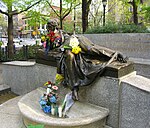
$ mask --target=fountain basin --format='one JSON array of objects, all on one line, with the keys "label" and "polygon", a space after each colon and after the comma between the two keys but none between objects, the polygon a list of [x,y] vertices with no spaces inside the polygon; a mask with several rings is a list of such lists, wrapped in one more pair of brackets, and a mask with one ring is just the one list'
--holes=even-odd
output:
[{"label": "fountain basin", "polygon": [[74,104],[69,111],[67,115],[69,117],[67,118],[60,118],[54,117],[49,114],[44,113],[41,109],[38,100],[39,102],[40,97],[45,91],[45,89],[40,87],[33,91],[29,93],[22,97],[18,103],[19,108],[23,118],[24,123],[27,127],[30,124],[43,124],[44,126],[44,128],[104,128],[105,126],[106,117],[108,116],[109,110],[105,108],[91,104],[77,101]]}]

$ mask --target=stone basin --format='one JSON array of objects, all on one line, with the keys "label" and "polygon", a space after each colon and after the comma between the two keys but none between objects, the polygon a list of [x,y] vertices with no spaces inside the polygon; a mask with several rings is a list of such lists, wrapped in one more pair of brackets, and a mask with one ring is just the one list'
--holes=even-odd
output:
[{"label": "stone basin", "polygon": [[106,117],[108,116],[109,110],[105,108],[87,103],[76,101],[69,111],[67,115],[67,118],[60,118],[54,117],[49,114],[44,113],[41,109],[38,100],[39,102],[40,97],[45,91],[45,89],[41,87],[29,93],[22,97],[18,104],[20,110],[23,118],[24,123],[27,127],[30,124],[43,124],[44,126],[44,128],[104,128],[105,126]]}]

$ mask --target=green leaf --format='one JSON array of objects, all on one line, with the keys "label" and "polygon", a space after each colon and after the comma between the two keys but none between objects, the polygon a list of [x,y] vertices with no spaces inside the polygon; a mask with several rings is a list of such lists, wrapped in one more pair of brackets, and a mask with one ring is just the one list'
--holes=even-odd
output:
[{"label": "green leaf", "polygon": [[28,125],[27,128],[44,128],[44,125]]}]

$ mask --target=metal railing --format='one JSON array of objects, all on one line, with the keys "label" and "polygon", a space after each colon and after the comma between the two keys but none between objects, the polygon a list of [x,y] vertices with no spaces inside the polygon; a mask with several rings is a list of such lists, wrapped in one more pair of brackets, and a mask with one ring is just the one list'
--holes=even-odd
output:
[{"label": "metal railing", "polygon": [[0,45],[0,61],[3,62],[11,61],[16,60],[25,60],[32,59],[36,59],[36,57],[37,49],[39,48],[26,45],[22,45],[24,46],[20,48],[19,49],[15,47],[15,44],[14,46],[14,58],[13,59],[9,59],[8,52],[8,46],[2,47]]}]

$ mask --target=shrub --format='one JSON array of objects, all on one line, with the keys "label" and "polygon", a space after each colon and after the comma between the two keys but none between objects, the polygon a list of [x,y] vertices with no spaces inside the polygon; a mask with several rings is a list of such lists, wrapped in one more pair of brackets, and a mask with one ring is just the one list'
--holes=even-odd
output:
[{"label": "shrub", "polygon": [[3,44],[2,40],[1,42],[0,40],[0,46],[4,45]]},{"label": "shrub", "polygon": [[38,49],[42,47],[43,46],[36,45],[32,45],[34,46],[25,46],[21,48],[14,51],[14,55],[13,59],[9,59],[8,56],[8,51],[6,54],[6,50],[3,48],[1,48],[0,53],[0,61],[3,62],[11,61],[18,60],[23,60],[32,59],[36,59],[36,54]]},{"label": "shrub", "polygon": [[94,34],[103,33],[149,33],[150,31],[148,31],[146,27],[140,25],[128,24],[114,24],[110,23],[108,24],[107,24],[104,26],[93,27],[93,28],[87,30],[86,33],[87,34],[91,34],[96,33]]}]

